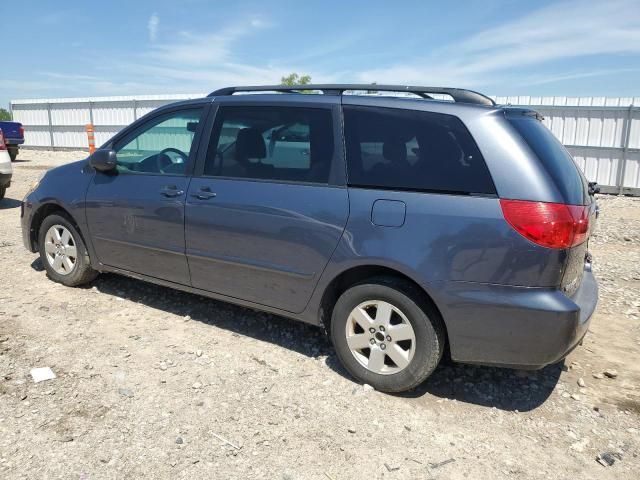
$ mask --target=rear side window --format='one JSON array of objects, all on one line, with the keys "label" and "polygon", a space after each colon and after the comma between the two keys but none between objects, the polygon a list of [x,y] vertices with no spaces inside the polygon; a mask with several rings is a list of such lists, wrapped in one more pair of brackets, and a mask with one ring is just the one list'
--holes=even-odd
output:
[{"label": "rear side window", "polygon": [[469,194],[495,194],[495,189],[487,167],[476,145],[467,129],[457,117],[437,113],[373,107],[344,106],[345,135],[347,154],[349,185],[357,187],[362,187]]},{"label": "rear side window", "polygon": [[527,115],[521,115],[515,116],[509,115],[506,117],[533,151],[543,165],[555,184],[567,204],[582,205],[586,203],[588,194],[588,188],[587,181],[569,153],[556,137],[539,121],[535,118]]},{"label": "rear side window", "polygon": [[227,106],[219,108],[210,145],[207,154],[204,171],[204,175],[252,179],[275,180],[299,182],[327,183],[334,150],[332,115],[329,109],[294,107],[250,106]]}]

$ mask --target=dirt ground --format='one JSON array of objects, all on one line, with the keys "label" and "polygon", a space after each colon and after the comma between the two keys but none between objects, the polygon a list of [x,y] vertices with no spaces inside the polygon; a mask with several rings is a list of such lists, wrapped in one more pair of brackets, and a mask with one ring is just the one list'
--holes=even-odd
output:
[{"label": "dirt ground", "polygon": [[[422,387],[407,395],[385,395],[353,382],[339,365],[329,343],[317,328],[239,307],[113,275],[102,275],[86,288],[68,288],[48,281],[38,257],[23,248],[19,223],[20,201],[31,184],[48,168],[82,157],[82,153],[24,151],[14,165],[14,182],[0,206],[0,478],[98,478],[325,479],[577,479],[638,479],[640,462],[640,199],[599,195],[601,214],[597,235],[590,241],[600,286],[600,304],[584,343],[562,364],[531,373],[460,365],[442,365]],[[29,373],[33,367],[51,367],[58,378],[35,384]]]}]

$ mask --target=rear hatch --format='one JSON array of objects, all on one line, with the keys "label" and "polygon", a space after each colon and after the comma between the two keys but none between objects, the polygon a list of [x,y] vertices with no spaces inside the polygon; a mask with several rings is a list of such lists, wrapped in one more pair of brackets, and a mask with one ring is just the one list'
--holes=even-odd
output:
[{"label": "rear hatch", "polygon": [[22,124],[17,122],[8,122],[2,121],[0,124],[0,129],[2,129],[4,136],[6,142],[10,144],[17,143],[16,141],[22,141],[24,136]]},{"label": "rear hatch", "polygon": [[595,224],[596,212],[595,198],[590,194],[589,185],[584,175],[567,150],[547,128],[541,123],[541,118],[536,112],[530,111],[515,110],[506,114],[507,119],[528,145],[540,161],[563,201],[564,209],[573,216],[573,232],[568,233],[574,237],[564,242],[551,246],[566,250],[566,257],[560,287],[567,295],[572,296],[577,290],[581,283],[588,246],[589,238]]}]

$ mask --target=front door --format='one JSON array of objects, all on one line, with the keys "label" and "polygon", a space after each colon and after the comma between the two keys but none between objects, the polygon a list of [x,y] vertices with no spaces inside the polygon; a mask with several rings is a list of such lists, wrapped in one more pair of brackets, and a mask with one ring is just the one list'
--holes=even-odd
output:
[{"label": "front door", "polygon": [[194,160],[200,121],[203,114],[203,107],[178,109],[153,117],[116,142],[113,147],[117,154],[117,168],[115,172],[102,173],[96,172],[89,186],[86,201],[86,214],[93,245],[100,262],[106,265],[186,285],[190,283],[185,251],[184,224],[185,199],[190,179],[190,170]]},{"label": "front door", "polygon": [[333,131],[339,115],[336,107],[331,105],[295,106],[242,105],[223,101],[218,109],[205,162],[190,184],[186,207],[186,251],[194,287],[292,312],[301,312],[305,307],[344,230],[348,215],[348,190],[332,179],[341,177],[334,170],[343,171],[339,130]]}]

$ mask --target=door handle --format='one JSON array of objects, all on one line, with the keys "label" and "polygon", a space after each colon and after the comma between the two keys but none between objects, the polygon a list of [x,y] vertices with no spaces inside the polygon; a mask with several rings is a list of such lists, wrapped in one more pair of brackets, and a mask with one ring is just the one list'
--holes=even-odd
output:
[{"label": "door handle", "polygon": [[204,186],[194,193],[191,194],[191,196],[198,199],[205,200],[215,197],[216,197],[216,193],[212,192],[209,186]]},{"label": "door handle", "polygon": [[181,195],[184,194],[184,190],[178,190],[177,187],[173,186],[166,186],[161,189],[160,193],[165,196],[168,197],[176,197]]},{"label": "door handle", "polygon": [[204,200],[216,197],[216,193],[210,191],[202,190],[198,191],[198,192],[191,194],[191,196],[199,199]]}]

